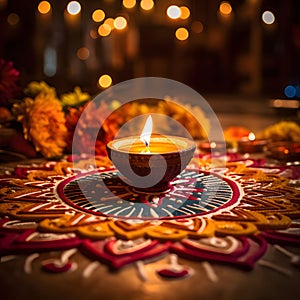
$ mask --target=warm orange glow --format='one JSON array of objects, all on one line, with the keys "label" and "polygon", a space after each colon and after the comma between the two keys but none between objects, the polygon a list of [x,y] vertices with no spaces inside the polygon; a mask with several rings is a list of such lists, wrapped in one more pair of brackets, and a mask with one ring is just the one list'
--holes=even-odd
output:
[{"label": "warm orange glow", "polygon": [[178,40],[182,41],[186,40],[189,36],[189,33],[187,29],[183,27],[181,27],[176,30],[175,35]]},{"label": "warm orange glow", "polygon": [[175,5],[172,5],[167,8],[167,12],[166,12],[168,17],[172,19],[178,19],[181,15],[181,11],[179,7]]},{"label": "warm orange glow", "polygon": [[67,8],[67,12],[72,15],[76,15],[80,13],[81,9],[81,6],[79,2],[76,1],[72,1],[68,3]]},{"label": "warm orange glow", "polygon": [[127,25],[127,21],[124,17],[120,16],[118,17],[114,20],[114,28],[118,30],[120,30],[125,29]]},{"label": "warm orange glow", "polygon": [[143,10],[150,10],[154,7],[154,3],[153,0],[141,0],[140,5]]},{"label": "warm orange glow", "polygon": [[190,15],[190,11],[188,7],[184,6],[181,6],[180,9],[181,13],[180,15],[180,19],[188,19]]},{"label": "warm orange glow", "polygon": [[41,1],[38,6],[38,9],[39,13],[44,14],[46,14],[50,12],[51,8],[51,6],[49,2],[47,1]]},{"label": "warm orange glow", "polygon": [[89,57],[90,53],[89,49],[85,47],[82,47],[78,49],[77,52],[77,57],[81,60],[87,60]]},{"label": "warm orange glow", "polygon": [[98,30],[98,34],[101,36],[108,36],[111,32],[111,27],[107,24],[103,24],[99,26]]},{"label": "warm orange glow", "polygon": [[92,15],[92,17],[93,21],[98,22],[100,22],[104,20],[105,16],[105,12],[103,10],[99,9],[98,9],[94,11]]},{"label": "warm orange glow", "polygon": [[99,86],[103,88],[109,88],[107,87],[111,86],[112,82],[112,78],[109,75],[105,74],[101,76],[98,81]]},{"label": "warm orange glow", "polygon": [[123,0],[123,6],[128,9],[129,9],[133,8],[136,4],[136,0]]},{"label": "warm orange glow", "polygon": [[254,141],[256,138],[254,133],[252,131],[250,134],[249,132],[248,138],[250,141]]},{"label": "warm orange glow", "polygon": [[201,23],[203,22],[198,21],[194,21],[191,26],[192,31],[198,34],[202,32],[203,32],[204,28],[203,24]]},{"label": "warm orange glow", "polygon": [[7,4],[7,1],[9,0],[0,0],[0,8],[4,8]]},{"label": "warm orange glow", "polygon": [[15,13],[10,13],[7,18],[7,20],[8,24],[12,26],[16,25],[20,22],[20,18],[19,15],[18,15]]},{"label": "warm orange glow", "polygon": [[222,15],[230,15],[232,11],[232,8],[229,2],[225,1],[223,1],[220,5],[219,10]]},{"label": "warm orange glow", "polygon": [[104,22],[104,24],[108,25],[112,31],[114,28],[114,19],[112,18],[107,18]]}]

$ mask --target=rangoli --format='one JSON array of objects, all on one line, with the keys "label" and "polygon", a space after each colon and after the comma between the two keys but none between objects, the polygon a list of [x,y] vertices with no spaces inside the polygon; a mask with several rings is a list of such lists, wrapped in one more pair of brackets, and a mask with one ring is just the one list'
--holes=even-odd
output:
[{"label": "rangoli", "polygon": [[93,260],[85,275],[92,271],[101,262],[114,269],[118,269],[135,262],[142,273],[141,262],[158,259],[163,255],[170,254],[170,265],[161,267],[158,273],[161,277],[182,278],[194,274],[190,267],[177,264],[177,256],[191,260],[220,262],[250,270],[264,254],[269,243],[300,245],[300,224],[296,221],[300,216],[300,195],[298,179],[300,167],[264,166],[264,160],[240,160],[236,157],[231,157],[222,171],[214,173],[210,172],[208,162],[196,167],[194,162],[170,183],[170,187],[167,191],[157,194],[143,193],[124,183],[119,172],[103,160],[96,169],[89,169],[89,160],[81,160],[82,169],[74,169],[71,161],[49,162],[41,165],[16,167],[13,173],[2,176],[0,182],[0,256],[4,257],[24,253],[28,254],[28,261],[33,260],[36,253],[54,250],[67,250],[60,260],[44,261],[41,267],[45,271],[58,273],[74,270],[75,266],[69,259],[75,249]]}]

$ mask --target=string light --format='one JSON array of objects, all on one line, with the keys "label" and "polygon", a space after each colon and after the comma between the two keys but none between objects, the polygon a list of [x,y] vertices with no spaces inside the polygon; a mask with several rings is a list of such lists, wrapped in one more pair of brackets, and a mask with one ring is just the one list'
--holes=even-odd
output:
[{"label": "string light", "polygon": [[104,20],[105,16],[105,12],[103,10],[99,9],[98,9],[94,11],[92,15],[92,17],[93,21],[98,22],[100,22]]},{"label": "string light", "polygon": [[108,25],[112,31],[114,28],[114,19],[112,18],[107,18],[104,22],[104,24]]},{"label": "string light", "polygon": [[140,5],[142,9],[148,11],[146,10],[150,10],[154,7],[154,3],[153,0],[141,0]]},{"label": "string light", "polygon": [[44,14],[46,14],[50,12],[51,10],[51,6],[49,2],[47,1],[41,1],[38,6],[38,9],[39,13]]},{"label": "string light", "polygon": [[180,9],[181,14],[180,14],[179,18],[182,19],[188,19],[190,15],[190,11],[188,7],[184,6],[181,6]]},{"label": "string light", "polygon": [[121,16],[117,17],[114,21],[114,28],[118,29],[116,30],[121,30],[126,28],[127,24],[127,20],[124,17]]},{"label": "string light", "polygon": [[172,5],[167,8],[167,12],[166,12],[168,17],[172,19],[178,19],[181,15],[181,11],[179,7],[175,5]]},{"label": "string light", "polygon": [[181,27],[177,29],[175,33],[176,38],[181,41],[183,41],[187,39],[188,39],[189,35],[189,31],[185,28],[183,27]]},{"label": "string light", "polygon": [[128,9],[129,9],[133,8],[136,4],[136,0],[123,0],[123,6]]},{"label": "string light", "polygon": [[109,75],[105,74],[101,76],[98,81],[99,86],[103,88],[109,88],[107,87],[111,86],[112,82],[112,78]]},{"label": "string light", "polygon": [[111,28],[108,24],[103,24],[99,26],[98,30],[98,34],[101,36],[108,36],[111,32],[112,29]]},{"label": "string light", "polygon": [[225,1],[221,2],[221,3],[219,7],[219,11],[221,14],[222,15],[227,16],[231,14],[232,10],[231,4],[229,2]]},{"label": "string light", "polygon": [[274,14],[270,11],[265,11],[262,15],[262,19],[265,24],[270,25],[274,23],[275,22],[275,18]]},{"label": "string light", "polygon": [[76,1],[72,1],[68,3],[67,8],[67,12],[72,15],[76,15],[80,13],[81,9],[81,6],[79,2]]}]

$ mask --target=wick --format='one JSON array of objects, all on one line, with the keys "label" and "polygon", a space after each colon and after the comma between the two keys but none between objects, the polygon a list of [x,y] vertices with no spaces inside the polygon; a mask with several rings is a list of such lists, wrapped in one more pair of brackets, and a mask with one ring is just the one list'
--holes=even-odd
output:
[{"label": "wick", "polygon": [[145,142],[146,147],[150,146],[149,145],[147,141],[145,141]]}]

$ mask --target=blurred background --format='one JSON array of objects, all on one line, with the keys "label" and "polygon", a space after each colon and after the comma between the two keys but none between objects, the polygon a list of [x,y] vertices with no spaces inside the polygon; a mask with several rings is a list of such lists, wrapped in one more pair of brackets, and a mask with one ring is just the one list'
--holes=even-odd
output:
[{"label": "blurred background", "polygon": [[[0,0],[0,58],[13,61],[15,67],[21,71],[22,80],[24,85],[33,80],[44,80],[49,84],[55,86],[59,93],[70,91],[78,84],[84,91],[95,94],[113,84],[136,77],[153,76],[165,77],[185,83],[212,101],[222,95],[222,101],[216,102],[217,109],[222,110],[234,95],[235,113],[242,109],[244,101],[275,100],[270,104],[276,109],[286,105],[277,99],[300,100],[300,0],[230,0],[226,1],[214,0],[104,0],[75,1]],[[290,101],[284,113],[291,111],[297,114],[300,101]],[[264,105],[260,107],[253,107],[254,113],[261,109],[264,114]]]}]

